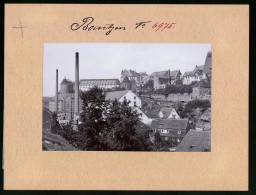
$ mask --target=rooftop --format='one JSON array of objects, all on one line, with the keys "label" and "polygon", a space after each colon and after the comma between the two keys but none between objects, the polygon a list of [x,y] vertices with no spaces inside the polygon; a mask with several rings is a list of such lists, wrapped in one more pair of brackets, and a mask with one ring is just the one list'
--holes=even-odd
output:
[{"label": "rooftop", "polygon": [[81,79],[80,81],[80,85],[119,85],[120,83],[121,82],[117,79]]},{"label": "rooftop", "polygon": [[182,130],[186,130],[188,126],[188,119],[158,119],[153,121],[152,122],[152,128],[161,129],[165,129]]},{"label": "rooftop", "polygon": [[162,107],[160,111],[161,112],[163,113],[163,118],[167,119],[170,115],[171,113],[174,109],[175,108],[169,107]]},{"label": "rooftop", "polygon": [[185,136],[181,142],[178,146],[176,150],[177,151],[183,152],[201,152],[210,151],[211,149],[211,132],[210,130],[204,131],[190,130]]},{"label": "rooftop", "polygon": [[120,91],[108,92],[106,93],[105,100],[107,100],[114,101],[115,99],[118,100],[126,94],[129,90],[123,90],[125,91]]}]

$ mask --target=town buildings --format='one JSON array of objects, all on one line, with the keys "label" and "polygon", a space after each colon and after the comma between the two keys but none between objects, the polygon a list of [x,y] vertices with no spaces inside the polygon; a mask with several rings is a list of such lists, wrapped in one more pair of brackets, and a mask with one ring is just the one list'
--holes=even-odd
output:
[{"label": "town buildings", "polygon": [[[67,123],[69,121],[74,118],[75,108],[75,100],[74,83],[64,78],[61,83],[60,86],[60,90],[58,93],[58,109],[57,111],[58,115],[60,121],[61,119],[63,123]],[[49,102],[49,110],[52,112],[56,112],[56,104],[55,99],[56,101],[56,96],[55,96],[51,98]],[[79,113],[82,109],[82,101],[80,97],[79,98]]]},{"label": "town buildings", "polygon": [[129,77],[128,78],[130,81],[133,80],[137,83],[136,84],[138,87],[144,84],[144,81],[147,76],[148,76],[145,72],[141,72],[139,73],[134,70],[130,70],[132,69],[128,70],[125,69],[121,71],[121,82],[123,81],[125,77]]},{"label": "town buildings", "polygon": [[207,54],[204,65],[196,65],[196,66],[193,71],[188,71],[184,73],[182,77],[183,79],[183,83],[184,85],[188,85],[192,84],[192,83],[197,81],[206,80],[210,83],[211,83],[211,75],[212,57],[212,53],[210,50]]},{"label": "town buildings", "polygon": [[171,70],[168,70],[164,71],[154,72],[146,79],[151,80],[155,81],[154,82],[154,89],[166,88],[167,85],[172,84],[176,84],[176,83],[180,78],[181,74],[180,70],[176,70],[170,71]]},{"label": "town buildings", "polygon": [[134,79],[130,80],[128,77],[129,76],[125,76],[125,77],[122,81],[120,85],[120,88],[122,88],[126,90],[130,90],[134,92],[135,93],[137,89],[137,85],[135,80]]},{"label": "town buildings", "polygon": [[208,97],[205,97],[211,95],[210,85],[206,82],[208,81],[202,80],[197,83],[196,84],[193,88],[192,91],[192,95],[193,99],[205,99]]},{"label": "town buildings", "polygon": [[185,72],[183,76],[183,84],[185,85],[189,85],[194,82],[199,81],[203,79],[206,79],[206,74],[204,72],[204,65],[197,66],[197,64],[195,68],[193,71],[191,71]]},{"label": "town buildings", "polygon": [[208,130],[211,129],[211,108],[207,108],[202,114],[196,124],[196,128],[204,130]]},{"label": "town buildings", "polygon": [[129,105],[131,107],[136,107],[141,108],[142,105],[141,100],[135,93],[130,90],[125,90],[123,91],[119,91],[107,92],[105,98],[106,101],[114,101],[115,99],[119,101],[119,102],[123,102],[125,100],[129,102],[130,102]]},{"label": "town buildings", "polygon": [[136,107],[132,107],[132,110],[135,111],[140,115],[139,118],[142,123],[150,126],[152,122],[152,119],[147,116],[140,108]]},{"label": "town buildings", "polygon": [[187,133],[190,128],[189,121],[188,119],[158,119],[152,121],[152,126],[151,126],[154,132],[154,133],[159,132],[160,136],[166,137],[165,138],[166,140],[170,139],[178,144],[183,138]]}]

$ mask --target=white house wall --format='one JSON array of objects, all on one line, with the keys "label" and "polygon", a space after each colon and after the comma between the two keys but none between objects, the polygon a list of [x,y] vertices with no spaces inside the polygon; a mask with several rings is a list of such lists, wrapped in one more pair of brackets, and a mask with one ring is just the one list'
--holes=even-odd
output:
[{"label": "white house wall", "polygon": [[[136,102],[136,106],[140,108],[141,108],[141,100],[136,94],[131,91],[128,91],[125,95],[121,97],[118,101],[123,102],[125,98],[124,98],[125,96],[127,101],[131,101],[129,104],[130,107],[134,107],[134,102]],[[133,98],[136,97],[136,99]]]}]

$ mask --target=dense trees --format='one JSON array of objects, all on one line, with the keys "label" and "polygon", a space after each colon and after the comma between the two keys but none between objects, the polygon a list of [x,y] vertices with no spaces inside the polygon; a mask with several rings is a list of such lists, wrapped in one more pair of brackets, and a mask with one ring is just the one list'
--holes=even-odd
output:
[{"label": "dense trees", "polygon": [[84,93],[83,92],[81,97],[83,101],[83,111],[80,115],[81,121],[82,122],[79,126],[77,131],[72,131],[70,126],[64,126],[56,132],[61,135],[71,143],[78,148],[82,150],[97,151],[147,151],[152,150],[149,139],[146,135],[148,135],[148,130],[142,129],[139,123],[139,114],[130,107],[129,106],[129,102],[125,101],[121,103],[116,100],[112,102],[105,101],[104,94],[103,90],[95,87],[88,91]]}]

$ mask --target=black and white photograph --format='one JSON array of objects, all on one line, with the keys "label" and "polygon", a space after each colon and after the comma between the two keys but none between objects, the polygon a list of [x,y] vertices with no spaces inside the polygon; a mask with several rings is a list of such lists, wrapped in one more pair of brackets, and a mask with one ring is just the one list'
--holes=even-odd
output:
[{"label": "black and white photograph", "polygon": [[210,43],[44,43],[43,52],[43,91],[42,104],[43,108],[42,151],[102,151],[187,152],[211,152],[211,93],[212,49]]}]

